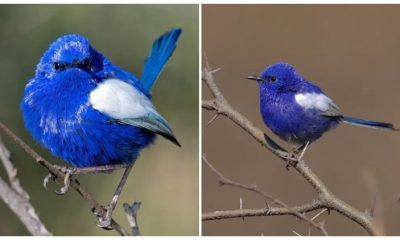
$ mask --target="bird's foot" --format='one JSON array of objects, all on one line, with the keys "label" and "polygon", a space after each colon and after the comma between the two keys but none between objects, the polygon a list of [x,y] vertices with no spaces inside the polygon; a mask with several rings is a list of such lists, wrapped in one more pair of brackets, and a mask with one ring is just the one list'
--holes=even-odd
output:
[{"label": "bird's foot", "polygon": [[95,211],[94,210],[94,214],[96,215],[98,221],[97,226],[104,229],[108,230],[112,230],[112,218],[113,208],[112,204],[109,204],[101,207],[105,210],[105,214],[100,214]]},{"label": "bird's foot", "polygon": [[57,165],[53,165],[54,168],[63,173],[66,174],[69,172],[71,173],[75,172],[77,168],[73,167],[65,166]]},{"label": "bird's foot", "polygon": [[63,195],[67,193],[69,189],[71,177],[72,175],[72,171],[68,171],[65,173],[65,177],[63,182],[64,184],[63,188],[62,186],[59,191],[55,190],[55,193],[59,195]]},{"label": "bird's foot", "polygon": [[[63,195],[67,193],[69,189],[70,184],[71,176],[75,174],[76,168],[69,167],[65,166],[61,166],[55,165],[53,166],[59,171],[65,174],[65,177],[63,181],[64,185],[60,190],[55,190],[55,193],[61,195]],[[43,186],[47,189],[47,185],[50,180],[56,181],[56,177],[51,173],[50,173],[44,178],[43,182]]]},{"label": "bird's foot", "polygon": [[299,162],[298,152],[297,154],[296,149],[293,150],[293,151],[287,154],[288,155],[284,157],[286,161],[286,167],[285,165],[286,170],[289,170],[291,166],[292,167],[296,167],[296,166]]},{"label": "bird's foot", "polygon": [[56,178],[52,173],[50,173],[44,178],[43,182],[43,186],[46,190],[47,189],[47,185],[50,180],[54,181],[53,182],[57,179]]},{"label": "bird's foot", "polygon": [[[63,195],[68,192],[70,184],[71,178],[74,175],[91,173],[104,172],[109,172],[117,169],[124,168],[125,168],[131,164],[123,163],[125,164],[119,164],[107,165],[88,167],[71,167],[67,166],[53,165],[54,168],[61,172],[65,174],[64,182],[64,186],[58,191],[54,191],[59,195]],[[45,178],[43,182],[43,186],[47,189],[47,185],[51,178],[54,182],[55,181],[55,177],[53,174],[49,173]]]},{"label": "bird's foot", "polygon": [[286,168],[288,171],[290,167],[296,167],[297,164],[302,161],[306,150],[309,144],[309,142],[307,142],[307,143],[299,147],[295,147],[291,153],[286,157]]},{"label": "bird's foot", "polygon": [[296,166],[299,162],[296,158],[292,157],[287,157],[286,160],[286,170],[289,170],[291,166],[292,167],[296,167]]},{"label": "bird's foot", "polygon": [[123,187],[125,184],[131,170],[133,166],[133,164],[129,164],[131,165],[127,165],[124,173],[118,185],[112,198],[110,203],[102,207],[105,213],[101,214],[94,212],[97,217],[98,221],[98,226],[104,229],[108,230],[113,229],[112,224],[112,214],[116,206]]}]

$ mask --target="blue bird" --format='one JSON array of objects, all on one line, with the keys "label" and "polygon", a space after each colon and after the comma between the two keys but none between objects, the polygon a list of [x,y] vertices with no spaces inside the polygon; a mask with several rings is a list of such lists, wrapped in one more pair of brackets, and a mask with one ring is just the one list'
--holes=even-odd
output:
[{"label": "blue bird", "polygon": [[259,76],[249,76],[248,79],[254,80],[258,81],[259,88],[260,110],[261,114],[266,125],[278,136],[287,142],[300,146],[298,149],[305,150],[306,146],[319,138],[326,132],[335,127],[342,122],[360,126],[381,129],[397,130],[392,124],[388,123],[353,118],[343,116],[338,107],[319,87],[308,81],[298,73],[292,65],[280,62],[271,65],[265,68]]},{"label": "blue bird", "polygon": [[150,91],[168,59],[175,49],[181,30],[173,29],[162,36],[154,42],[151,54],[146,61],[142,75],[140,80],[130,73],[115,65],[106,57],[96,50],[85,37],[74,34],[62,36],[52,43],[41,58],[36,70],[35,77],[30,79],[25,89],[21,107],[26,127],[35,139],[51,151],[56,156],[76,167],[87,167],[112,164],[131,163],[136,159],[141,149],[146,147],[154,141],[156,133],[179,145],[168,123],[156,110],[151,101]]},{"label": "blue bird", "polygon": [[[151,89],[162,71],[166,63],[174,51],[182,29],[172,29],[164,34],[153,43],[152,50],[145,63],[141,79],[114,64],[91,45],[88,39],[80,35],[74,34],[65,35],[54,41],[45,52],[37,65],[35,75],[26,85],[21,105],[22,112],[25,125],[34,138],[53,154],[76,168],[106,170],[123,166],[130,166],[137,158],[141,150],[149,146],[154,141],[157,134],[162,136],[180,146],[168,122],[157,111],[151,101]],[[63,188],[61,193],[65,193],[68,188]]]},{"label": "blue bird", "polygon": [[[85,37],[75,34],[71,34],[63,36],[54,41],[45,52],[37,65],[35,75],[27,84],[21,104],[22,113],[26,127],[35,139],[45,147],[50,150],[53,155],[61,158],[74,167],[57,167],[66,173],[64,181],[64,186],[59,193],[63,194],[68,191],[69,179],[72,174],[109,171],[115,169],[125,167],[126,169],[119,186],[123,186],[130,171],[141,150],[153,143],[157,134],[162,136],[180,146],[167,121],[156,110],[151,101],[151,95],[150,91],[176,47],[177,42],[181,33],[181,29],[172,29],[157,39],[153,44],[151,52],[144,65],[142,76],[140,80],[129,72],[115,65],[106,57],[94,48]],[[100,227],[111,228],[111,215],[122,189],[118,187],[110,204],[105,207],[107,214],[99,217]]]}]

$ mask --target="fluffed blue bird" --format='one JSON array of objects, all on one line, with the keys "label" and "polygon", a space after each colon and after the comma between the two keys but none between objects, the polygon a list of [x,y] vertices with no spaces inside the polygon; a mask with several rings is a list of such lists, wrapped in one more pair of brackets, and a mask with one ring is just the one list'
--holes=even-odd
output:
[{"label": "fluffed blue bird", "polygon": [[36,140],[58,157],[75,167],[88,167],[118,164],[129,164],[135,161],[140,151],[151,144],[158,134],[180,146],[173,133],[169,124],[156,110],[151,101],[151,95],[150,91],[176,47],[182,29],[172,29],[164,34],[153,43],[151,52],[145,63],[142,75],[140,80],[129,72],[115,65],[106,57],[94,48],[85,37],[75,34],[66,35],[59,38],[52,43],[41,58],[36,68],[35,76],[27,83],[21,105],[25,126]]},{"label": "fluffed blue bird", "polygon": [[319,138],[326,132],[335,127],[342,122],[359,126],[382,129],[397,130],[392,124],[348,117],[343,116],[338,107],[319,87],[308,81],[298,73],[294,67],[287,63],[279,62],[266,67],[259,76],[249,76],[248,79],[254,80],[258,81],[259,89],[260,111],[265,124],[278,136],[287,142],[300,146],[300,149],[305,147]]}]

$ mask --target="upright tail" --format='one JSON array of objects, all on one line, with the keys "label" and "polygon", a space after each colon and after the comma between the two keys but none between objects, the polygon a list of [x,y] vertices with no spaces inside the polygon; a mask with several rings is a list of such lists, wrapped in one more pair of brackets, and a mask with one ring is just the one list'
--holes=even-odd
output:
[{"label": "upright tail", "polygon": [[389,123],[380,122],[367,120],[359,119],[348,117],[344,117],[342,120],[343,122],[359,126],[372,128],[379,129],[398,130],[400,129],[395,128],[393,124]]},{"label": "upright tail", "polygon": [[176,44],[180,35],[182,30],[177,28],[174,28],[164,34],[160,37],[153,43],[151,52],[145,62],[144,68],[142,73],[141,80],[143,87],[148,93],[152,87],[162,71],[166,63],[176,48]]}]

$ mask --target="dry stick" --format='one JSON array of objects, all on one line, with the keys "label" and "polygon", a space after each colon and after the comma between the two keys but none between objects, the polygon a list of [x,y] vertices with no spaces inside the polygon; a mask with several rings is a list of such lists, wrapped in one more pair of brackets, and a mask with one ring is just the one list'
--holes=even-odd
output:
[{"label": "dry stick", "polygon": [[0,177],[0,197],[18,217],[30,233],[35,236],[51,236],[52,234],[47,229],[38,216],[34,208],[29,200],[29,196],[25,190],[21,186],[19,180],[17,176],[17,171],[12,162],[10,157],[10,153],[4,145],[0,137],[0,159],[5,168],[7,174],[9,178],[10,186]]},{"label": "dry stick", "polygon": [[10,153],[3,143],[1,137],[0,139],[0,158],[8,176],[11,187],[20,195],[26,198],[27,199],[29,199],[29,196],[24,189],[23,189],[17,176],[17,170],[14,165],[11,159]]},{"label": "dry stick", "polygon": [[[317,202],[304,205],[300,206],[294,206],[289,208],[283,207],[267,207],[259,209],[240,209],[217,211],[211,212],[207,212],[202,214],[202,221],[219,220],[223,219],[236,218],[252,217],[263,216],[290,215],[298,217],[298,215],[302,215],[305,213],[313,211],[320,208]],[[325,228],[318,223],[316,223],[311,220],[313,226],[315,224],[318,230],[320,230],[324,235],[328,235],[327,234],[326,230],[322,231],[321,228]]]},{"label": "dry stick", "polygon": [[51,236],[52,234],[48,231],[43,223],[42,223],[30,202],[10,188],[4,180],[0,178],[0,197],[5,203],[17,216],[30,233],[35,236]]},{"label": "dry stick", "polygon": [[215,111],[219,114],[227,117],[248,133],[258,142],[287,163],[292,165],[314,189],[319,194],[317,198],[321,205],[321,208],[325,208],[332,209],[338,212],[362,226],[370,235],[379,235],[383,234],[373,225],[373,219],[363,212],[360,211],[349,205],[338,198],[332,193],[312,170],[308,166],[305,160],[299,161],[296,165],[288,161],[289,156],[288,152],[281,147],[265,134],[251,122],[232,107],[230,105],[225,99],[216,84],[213,75],[215,71],[212,70],[207,62],[204,70],[202,79],[207,85],[214,98],[213,100],[202,100],[202,107],[207,110]]},{"label": "dry stick", "polygon": [[141,236],[139,229],[139,227],[137,221],[137,214],[140,208],[141,204],[141,202],[134,202],[131,207],[128,203],[125,203],[123,204],[124,210],[128,220],[130,226],[132,230],[132,236]]},{"label": "dry stick", "polygon": [[[42,157],[31,148],[23,141],[4,125],[4,124],[0,122],[0,129],[2,130],[14,141],[22,148],[38,163],[46,168],[49,172],[62,181],[65,177],[65,174],[60,171],[54,166]],[[91,205],[95,212],[99,214],[104,217],[106,216],[106,212],[103,206],[100,205],[94,197],[81,187],[79,182],[75,179],[71,179],[70,186],[78,192],[81,196],[84,199]],[[123,236],[129,235],[127,231],[124,229],[113,219],[111,219],[111,225],[113,229]]]},{"label": "dry stick", "polygon": [[202,215],[202,221],[214,220],[219,219],[230,218],[256,216],[262,216],[285,215],[292,215],[297,217],[308,222],[311,226],[316,228],[318,230],[323,234],[327,236],[328,234],[325,228],[321,225],[306,217],[303,213],[312,211],[321,207],[318,201],[314,201],[313,203],[307,205],[296,207],[291,207],[286,204],[280,200],[273,197],[267,193],[258,188],[255,184],[250,186],[242,184],[238,182],[233,181],[227,178],[220,172],[208,161],[203,154],[202,160],[219,178],[219,182],[224,185],[228,185],[244,189],[250,191],[254,192],[260,195],[264,198],[269,200],[273,203],[280,205],[282,207],[272,207],[268,206],[264,208],[260,209],[242,209],[234,210],[218,211],[211,213],[206,213]]}]

